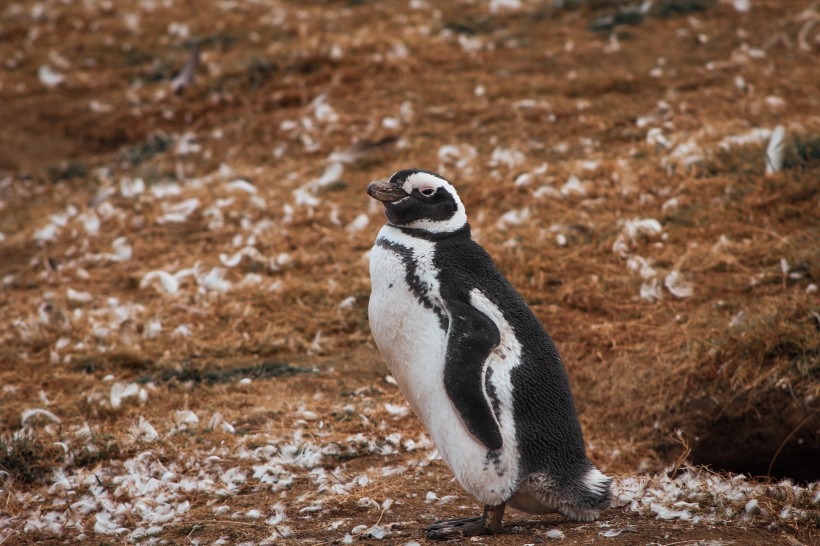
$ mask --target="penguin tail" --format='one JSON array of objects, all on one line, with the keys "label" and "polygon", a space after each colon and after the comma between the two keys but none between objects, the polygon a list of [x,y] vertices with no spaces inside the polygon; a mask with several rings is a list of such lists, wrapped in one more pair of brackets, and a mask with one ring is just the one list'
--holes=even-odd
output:
[{"label": "penguin tail", "polygon": [[613,499],[611,486],[613,481],[592,464],[582,476],[579,487],[575,487],[570,496],[572,500],[559,506],[559,511],[571,519],[581,521],[592,521],[598,518],[601,512],[610,507]]},{"label": "penguin tail", "polygon": [[569,519],[579,521],[592,521],[598,518],[601,512],[610,507],[613,497],[611,488],[612,480],[589,462],[588,465],[581,475],[571,481],[555,480],[550,474],[543,472],[532,473],[526,478],[514,496],[507,501],[510,506],[529,513],[540,514],[557,511]]}]

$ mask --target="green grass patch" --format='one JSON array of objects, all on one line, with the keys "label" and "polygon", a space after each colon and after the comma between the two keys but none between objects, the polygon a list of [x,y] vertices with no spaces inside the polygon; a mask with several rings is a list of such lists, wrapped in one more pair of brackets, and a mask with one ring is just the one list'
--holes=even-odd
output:
[{"label": "green grass patch", "polygon": [[142,383],[152,382],[160,382],[164,383],[175,381],[182,383],[191,382],[199,384],[204,383],[209,385],[232,382],[243,378],[260,379],[268,379],[280,377],[287,377],[298,374],[313,373],[311,369],[296,367],[280,361],[266,361],[259,364],[227,369],[191,367],[185,366],[178,368],[164,368],[151,375],[141,377],[138,381]]}]

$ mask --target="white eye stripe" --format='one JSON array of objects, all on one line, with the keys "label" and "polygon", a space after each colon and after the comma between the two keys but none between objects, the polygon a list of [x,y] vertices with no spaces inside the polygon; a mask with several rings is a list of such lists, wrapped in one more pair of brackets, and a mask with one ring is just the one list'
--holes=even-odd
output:
[{"label": "white eye stripe", "polygon": [[404,192],[411,193],[415,189],[420,191],[426,188],[431,188],[435,190],[439,187],[446,187],[450,185],[446,180],[427,172],[416,172],[406,178],[403,185]]}]

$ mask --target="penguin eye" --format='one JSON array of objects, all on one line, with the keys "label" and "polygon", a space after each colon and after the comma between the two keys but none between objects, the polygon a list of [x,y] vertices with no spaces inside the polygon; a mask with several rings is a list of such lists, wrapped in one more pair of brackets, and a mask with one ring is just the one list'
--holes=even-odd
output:
[{"label": "penguin eye", "polygon": [[425,196],[431,196],[435,193],[435,189],[428,187],[429,188],[424,188],[420,190],[420,193]]}]

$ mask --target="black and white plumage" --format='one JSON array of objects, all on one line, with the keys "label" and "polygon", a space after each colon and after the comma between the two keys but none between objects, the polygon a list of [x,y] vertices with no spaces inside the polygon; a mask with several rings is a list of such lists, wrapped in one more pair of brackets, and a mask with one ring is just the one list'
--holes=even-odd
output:
[{"label": "black and white plumage", "polygon": [[465,210],[453,185],[437,174],[421,170],[401,170],[387,181],[375,182],[368,187],[369,196],[383,202],[388,223],[380,231],[370,257],[371,292],[369,319],[374,339],[405,397],[430,433],[434,443],[464,489],[485,505],[483,517],[437,524],[427,529],[433,539],[458,533],[471,534],[499,531],[505,505],[536,514],[557,511],[574,520],[593,520],[611,503],[610,481],[588,460],[566,373],[553,341],[519,294],[501,274],[486,251],[472,240]]}]

